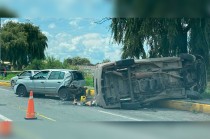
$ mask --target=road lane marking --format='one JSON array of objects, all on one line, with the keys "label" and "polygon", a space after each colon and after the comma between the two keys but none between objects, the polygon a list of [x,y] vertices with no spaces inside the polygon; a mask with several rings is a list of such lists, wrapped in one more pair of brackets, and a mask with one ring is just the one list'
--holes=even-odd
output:
[{"label": "road lane marking", "polygon": [[[52,118],[50,118],[42,114],[35,112],[37,116],[38,116],[51,121],[56,122],[56,120]],[[18,106],[18,110],[19,109],[23,111],[26,111],[26,109],[21,107],[22,106]]]},{"label": "road lane marking", "polygon": [[57,121],[53,119],[43,115],[39,113],[36,113],[36,115],[49,120],[55,122]]},{"label": "road lane marking", "polygon": [[4,121],[12,122],[12,120],[0,114],[0,119],[2,119]]},{"label": "road lane marking", "polygon": [[[42,114],[38,113],[36,113],[36,115],[43,118],[51,121],[56,122],[56,120],[52,118],[50,118]],[[26,109],[20,106],[16,107],[18,106],[13,106],[15,107],[19,109],[19,110],[26,111]],[[9,92],[13,92],[10,90],[8,90],[1,88],[0,89],[1,90]],[[2,116],[3,118],[3,115],[1,115],[0,114],[0,119],[1,117]],[[6,118],[5,116],[4,118]],[[9,119],[8,118],[8,120],[9,120]]]},{"label": "road lane marking", "polygon": [[135,121],[144,121],[139,119],[138,119],[126,116],[122,115],[109,112],[100,110],[97,111],[99,112],[110,115],[123,118],[126,119],[132,120]]}]

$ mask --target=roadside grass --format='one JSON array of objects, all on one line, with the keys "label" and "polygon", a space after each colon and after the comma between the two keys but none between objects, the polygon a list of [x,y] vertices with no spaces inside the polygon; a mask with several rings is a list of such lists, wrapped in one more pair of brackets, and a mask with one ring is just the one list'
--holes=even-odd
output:
[{"label": "roadside grass", "polygon": [[17,75],[17,73],[7,73],[7,75],[8,76],[4,77],[0,75],[0,80],[10,81],[11,78]]},{"label": "roadside grass", "polygon": [[85,75],[86,86],[93,87],[94,87],[93,78],[93,76],[89,74]]}]

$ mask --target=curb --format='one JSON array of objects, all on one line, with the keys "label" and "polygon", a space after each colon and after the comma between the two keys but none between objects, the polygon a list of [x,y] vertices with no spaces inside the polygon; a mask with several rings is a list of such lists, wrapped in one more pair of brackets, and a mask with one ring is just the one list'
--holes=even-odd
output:
[{"label": "curb", "polygon": [[178,110],[188,111],[195,112],[210,114],[210,104],[205,104],[193,102],[182,101],[174,100],[162,100],[164,101],[159,101],[158,104],[158,106],[166,108],[170,108]]},{"label": "curb", "polygon": [[11,86],[9,82],[0,82],[0,86],[4,86],[9,87]]}]

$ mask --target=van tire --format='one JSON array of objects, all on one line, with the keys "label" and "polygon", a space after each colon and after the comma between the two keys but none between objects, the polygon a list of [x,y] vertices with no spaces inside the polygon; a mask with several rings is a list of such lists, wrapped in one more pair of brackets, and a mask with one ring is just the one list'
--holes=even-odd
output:
[{"label": "van tire", "polygon": [[123,66],[122,67],[126,66],[130,66],[134,64],[134,62],[135,64],[134,59],[122,59],[124,60],[116,61],[115,65],[116,63],[116,66],[121,66],[119,67]]},{"label": "van tire", "polygon": [[195,56],[190,54],[182,53],[182,55],[181,53],[179,57],[183,60],[186,61],[193,62],[197,59],[196,58]]}]

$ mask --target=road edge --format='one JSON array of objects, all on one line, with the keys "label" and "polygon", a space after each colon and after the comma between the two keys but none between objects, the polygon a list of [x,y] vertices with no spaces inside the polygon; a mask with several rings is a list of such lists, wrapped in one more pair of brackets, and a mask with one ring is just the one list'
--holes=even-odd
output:
[{"label": "road edge", "polygon": [[166,108],[174,109],[178,110],[187,111],[193,112],[200,113],[210,114],[210,104],[206,104],[202,103],[192,102],[180,100],[162,100],[164,101],[159,101],[158,104],[158,106]]},{"label": "road edge", "polygon": [[0,85],[1,86],[10,87],[11,85],[9,84],[11,83],[7,81],[3,82],[1,80]]}]

